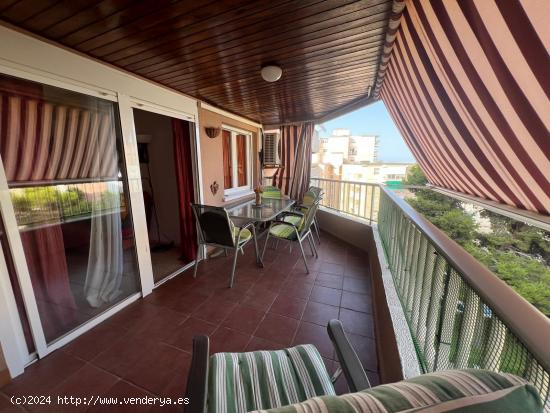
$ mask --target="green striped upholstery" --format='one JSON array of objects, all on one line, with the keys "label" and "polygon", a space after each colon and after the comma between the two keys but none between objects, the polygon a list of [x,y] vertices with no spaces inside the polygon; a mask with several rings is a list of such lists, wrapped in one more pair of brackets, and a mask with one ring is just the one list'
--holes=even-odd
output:
[{"label": "green striped upholstery", "polygon": [[266,186],[262,188],[262,197],[266,199],[279,199],[283,198],[281,190],[277,187],[273,186]]},{"label": "green striped upholstery", "polygon": [[[241,230],[240,237],[238,244],[243,243],[250,239],[252,235],[251,231],[245,228]],[[235,225],[231,220],[229,220],[234,239],[237,241],[237,237],[239,234],[239,230],[240,228],[236,226]]]},{"label": "green striped upholstery", "polygon": [[[287,225],[278,225],[275,223],[270,229],[270,235],[280,238],[291,240],[296,240],[296,234],[295,230],[291,227]],[[304,218],[293,215],[287,215],[283,217],[283,221],[293,224],[297,228],[299,233],[302,229],[304,224]]]},{"label": "green striped upholstery", "polygon": [[311,191],[307,191],[304,195],[303,197],[302,204],[306,206],[311,206],[316,200],[316,194]]},{"label": "green striped upholstery", "polygon": [[[241,230],[240,235],[239,243],[242,243],[248,240],[252,237],[252,235],[251,231],[245,228]],[[239,229],[238,227],[234,227],[233,229],[233,233],[235,238],[236,239],[239,234]]]},{"label": "green striped upholstery", "polygon": [[422,375],[411,379],[392,384],[383,385],[360,392],[336,396],[317,397],[300,404],[269,410],[269,413],[297,413],[306,411],[310,413],[377,413],[416,412],[452,412],[485,413],[499,412],[510,413],[520,412],[531,413],[541,413],[543,408],[535,387],[516,376],[475,369],[445,371]]},{"label": "green striped upholstery", "polygon": [[275,224],[270,228],[270,235],[274,236],[275,237],[290,240],[294,240],[297,238],[295,229],[292,227],[287,225],[277,224],[279,225]]},{"label": "green striped upholstery", "polygon": [[283,221],[291,223],[299,229],[300,229],[300,226],[303,221],[303,217],[299,217],[294,215],[288,215],[283,218]]},{"label": "green striped upholstery", "polygon": [[334,389],[321,357],[314,345],[301,345],[296,347],[275,351],[261,351],[242,353],[219,353],[212,355],[210,359],[208,401],[208,413],[242,413],[259,409],[265,409],[294,404],[321,395],[335,395]]}]

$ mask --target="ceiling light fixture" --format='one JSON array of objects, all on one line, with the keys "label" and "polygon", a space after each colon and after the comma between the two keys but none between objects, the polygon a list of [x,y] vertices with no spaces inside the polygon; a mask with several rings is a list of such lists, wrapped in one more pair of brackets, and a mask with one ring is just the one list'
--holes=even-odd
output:
[{"label": "ceiling light fixture", "polygon": [[276,65],[266,65],[261,68],[261,75],[264,80],[268,82],[274,82],[280,79],[282,75],[282,68]]}]

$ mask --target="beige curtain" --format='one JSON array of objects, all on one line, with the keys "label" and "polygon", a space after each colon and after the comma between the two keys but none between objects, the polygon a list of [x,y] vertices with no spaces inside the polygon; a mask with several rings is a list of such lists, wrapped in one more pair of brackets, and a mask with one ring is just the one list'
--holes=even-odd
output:
[{"label": "beige curtain", "polygon": [[312,139],[314,131],[314,124],[310,122],[294,125],[286,125],[281,127],[281,159],[282,167],[274,177],[273,181],[273,185],[279,187],[284,194],[289,196],[293,199],[301,200],[304,193],[308,190],[310,180],[312,147]]}]

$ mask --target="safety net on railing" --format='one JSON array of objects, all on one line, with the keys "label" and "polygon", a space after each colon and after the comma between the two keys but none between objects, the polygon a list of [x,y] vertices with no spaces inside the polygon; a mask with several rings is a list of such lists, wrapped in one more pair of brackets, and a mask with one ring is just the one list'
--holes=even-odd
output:
[{"label": "safety net on railing", "polygon": [[402,304],[423,373],[440,370],[466,368],[479,368],[515,374],[524,378],[536,386],[545,402],[545,411],[550,411],[549,393],[550,383],[550,374],[520,337],[516,335],[488,303],[484,301],[459,270],[449,262],[438,248],[404,212],[398,204],[383,190],[380,196],[380,207],[378,221],[378,229],[397,292]]}]

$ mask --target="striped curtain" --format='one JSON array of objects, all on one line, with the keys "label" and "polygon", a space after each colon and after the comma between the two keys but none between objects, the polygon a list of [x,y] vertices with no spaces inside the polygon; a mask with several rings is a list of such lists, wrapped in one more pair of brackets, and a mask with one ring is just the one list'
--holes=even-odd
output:
[{"label": "striped curtain", "polygon": [[292,199],[301,200],[309,186],[311,169],[312,143],[312,138],[314,131],[314,125],[311,121],[297,125],[289,125],[281,126],[281,162],[282,166],[273,178],[273,185],[279,187],[284,194],[290,196]]},{"label": "striped curtain", "polygon": [[118,169],[118,159],[114,135],[113,114],[105,111],[97,111],[57,104],[0,91],[0,148],[8,182],[41,181],[73,179],[108,178],[117,179]]},{"label": "striped curtain", "polygon": [[393,119],[431,184],[540,213],[550,213],[550,60],[548,52],[550,45],[550,33],[547,20],[548,2],[536,0],[460,0],[429,1],[425,0],[407,0],[380,94]]}]

